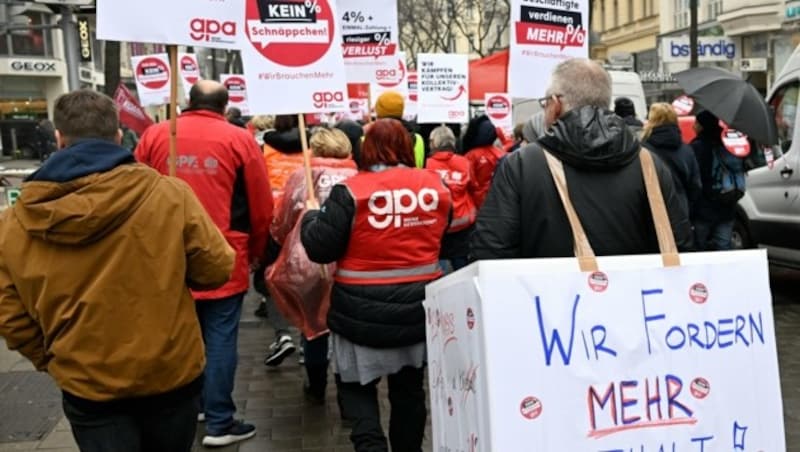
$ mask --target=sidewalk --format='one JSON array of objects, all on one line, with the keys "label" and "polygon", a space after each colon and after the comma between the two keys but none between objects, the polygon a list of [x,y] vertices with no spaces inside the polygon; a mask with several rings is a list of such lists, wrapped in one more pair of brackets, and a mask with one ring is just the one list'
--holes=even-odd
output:
[{"label": "sidewalk", "polygon": [[[266,350],[274,335],[266,321],[254,317],[253,312],[257,306],[257,298],[249,295],[245,303],[240,331],[239,346],[240,356],[234,395],[239,411],[237,416],[257,426],[257,437],[236,446],[213,450],[224,452],[298,452],[302,451],[339,452],[353,451],[349,439],[349,429],[341,427],[332,376],[329,381],[327,406],[313,406],[305,402],[302,389],[304,372],[297,362],[297,355],[290,357],[277,369],[268,368],[262,364]],[[33,441],[7,442],[7,438],[0,436],[0,452],[21,451],[77,452],[68,424],[61,413],[59,402],[57,417],[51,421],[53,427]],[[1,427],[19,416],[7,407],[9,388],[4,388],[2,377],[17,375],[32,379],[41,374],[31,373],[32,367],[18,355],[8,351],[4,344],[0,344],[0,432],[6,429]],[[45,396],[52,400],[55,389],[48,377],[42,376],[48,390],[38,390],[27,403],[36,405]],[[20,418],[19,424],[30,430],[21,433],[30,434],[34,423]],[[382,406],[384,425],[388,420],[388,402],[384,399]],[[198,427],[198,438],[202,437],[203,428],[201,423]],[[430,451],[429,439],[423,450]],[[198,451],[211,450],[196,445]],[[385,383],[381,387],[385,397]],[[431,437],[429,428],[425,438]]]}]

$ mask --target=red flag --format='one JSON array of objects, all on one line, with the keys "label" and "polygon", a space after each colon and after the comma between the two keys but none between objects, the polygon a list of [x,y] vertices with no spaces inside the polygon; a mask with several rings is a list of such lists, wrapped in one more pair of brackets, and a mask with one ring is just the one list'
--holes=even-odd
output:
[{"label": "red flag", "polygon": [[119,110],[120,122],[138,134],[141,135],[153,122],[141,105],[138,100],[129,90],[124,84],[120,83],[117,88],[114,98]]}]

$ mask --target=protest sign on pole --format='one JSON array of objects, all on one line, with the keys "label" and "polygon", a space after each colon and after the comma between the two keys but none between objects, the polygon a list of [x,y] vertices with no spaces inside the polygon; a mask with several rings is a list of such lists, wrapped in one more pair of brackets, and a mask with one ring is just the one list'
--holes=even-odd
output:
[{"label": "protest sign on pole", "polygon": [[575,258],[481,262],[428,286],[426,303],[433,449],[526,452],[534,449],[549,452],[574,451],[712,451],[785,451],[783,413],[766,253],[762,250],[725,253],[693,253],[680,255],[682,267],[661,268],[661,255],[598,258],[599,272],[580,272]]},{"label": "protest sign on pole", "polygon": [[407,79],[408,95],[408,100],[405,107],[404,117],[408,120],[413,120],[417,115],[418,107],[417,109],[418,95],[418,74],[416,70],[409,71]]},{"label": "protest sign on pole", "polygon": [[374,81],[371,85],[371,107],[374,107],[379,96],[388,91],[393,91],[401,94],[406,101],[408,97],[408,82],[407,77],[408,73],[405,60],[405,52],[397,52],[394,57],[386,57],[385,60],[391,61],[391,64],[375,69]]},{"label": "protest sign on pole", "polygon": [[367,83],[348,83],[348,109],[346,115],[348,119],[356,121],[364,120],[370,114],[370,108],[369,104],[370,100],[370,85]]},{"label": "protest sign on pole", "polygon": [[185,0],[142,0],[130,1],[108,0],[97,0],[97,38],[103,40],[111,40],[127,42],[142,42],[231,49],[238,49],[240,45],[238,38],[244,13],[244,0],[219,0],[207,1]]},{"label": "protest sign on pole", "polygon": [[141,105],[146,106],[169,104],[170,100],[170,81],[171,75],[169,58],[167,54],[153,54],[151,55],[135,56],[131,58],[138,95]]},{"label": "protest sign on pole", "polygon": [[468,79],[469,67],[467,55],[453,54],[417,54],[419,85],[417,123],[458,123],[467,122],[469,118],[469,112]]},{"label": "protest sign on pole", "polygon": [[120,122],[132,130],[140,136],[149,126],[153,124],[152,120],[136,98],[124,84],[120,83],[115,92],[114,98],[118,108],[120,117]]},{"label": "protest sign on pole", "polygon": [[184,95],[187,99],[189,97],[189,93],[192,87],[200,78],[200,73],[198,61],[195,54],[187,53],[179,53],[179,70],[181,77],[182,86],[184,91]]},{"label": "protest sign on pole", "polygon": [[249,115],[249,107],[246,81],[243,75],[231,74],[221,74],[220,79],[221,83],[225,86],[228,91],[229,97],[229,101],[228,106],[240,109],[243,115]]},{"label": "protest sign on pole", "polygon": [[336,2],[332,0],[313,0],[294,2],[271,0],[246,0],[246,39],[242,46],[242,56],[249,94],[249,106],[252,113],[261,114],[281,114],[347,111],[347,95],[344,65],[341,49]]},{"label": "protest sign on pole", "polygon": [[397,0],[338,0],[337,4],[341,14],[342,50],[346,67],[348,82],[369,83],[377,82],[374,75],[375,70],[394,63],[389,57],[394,57],[398,50],[399,33],[397,15]]},{"label": "protest sign on pole", "polygon": [[511,0],[511,33],[508,76],[508,85],[511,96],[515,98],[536,98],[544,96],[552,71],[557,64],[569,58],[589,58],[589,41],[588,0],[576,0],[553,2],[547,2],[539,0]]},{"label": "protest sign on pole", "polygon": [[513,136],[513,130],[514,126],[513,122],[512,103],[510,96],[506,93],[485,93],[485,107],[486,113],[495,127],[500,127],[509,138]]}]

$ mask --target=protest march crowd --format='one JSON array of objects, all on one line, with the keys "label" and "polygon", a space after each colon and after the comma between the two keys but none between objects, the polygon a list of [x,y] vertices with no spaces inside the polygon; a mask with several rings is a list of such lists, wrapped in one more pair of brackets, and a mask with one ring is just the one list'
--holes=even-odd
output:
[{"label": "protest march crowd", "polygon": [[[737,195],[729,193],[726,178],[744,177],[744,162],[721,149],[719,121],[708,111],[697,114],[696,140],[683,144],[676,115],[669,104],[653,104],[645,126],[630,120],[632,104],[623,97],[611,111],[611,79],[604,68],[586,59],[569,59],[556,66],[541,105],[543,112],[517,126],[509,138],[484,115],[472,119],[464,131],[445,125],[425,130],[404,119],[404,97],[390,90],[377,99],[374,116],[361,123],[348,120],[307,131],[293,115],[244,119],[227,111],[228,93],[220,83],[201,79],[191,88],[189,106],[178,118],[176,177],[168,177],[170,125],[165,121],[148,128],[132,152],[120,145],[122,137],[115,102],[99,93],[83,89],[63,95],[53,109],[58,149],[23,185],[20,201],[0,219],[0,337],[55,380],[63,393],[63,408],[81,451],[190,451],[199,422],[204,422],[204,447],[226,446],[255,436],[255,427],[237,418],[233,397],[239,322],[244,296],[252,285],[265,299],[258,313],[267,317],[277,333],[264,358],[267,366],[278,366],[296,350],[291,328],[299,330],[307,379],[303,389],[309,403],[324,404],[330,373],[335,383],[340,414],[352,427],[351,439],[355,451],[421,452],[426,420],[424,370],[426,365],[425,286],[475,260],[575,257],[575,244],[565,204],[551,173],[553,161],[559,162],[569,186],[568,197],[597,256],[659,253],[659,245],[640,162],[641,155],[650,153],[679,251],[729,250]],[[377,383],[387,378],[391,415],[388,439],[381,426]],[[305,141],[312,151],[310,178],[303,169]]]}]

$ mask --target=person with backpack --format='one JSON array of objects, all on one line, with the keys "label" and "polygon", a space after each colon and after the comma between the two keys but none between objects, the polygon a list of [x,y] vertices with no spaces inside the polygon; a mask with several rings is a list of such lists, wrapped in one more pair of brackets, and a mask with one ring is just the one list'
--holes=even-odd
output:
[{"label": "person with backpack", "polygon": [[506,154],[503,150],[494,144],[498,139],[497,130],[487,115],[481,115],[471,120],[462,140],[462,148],[466,157],[470,162],[478,185],[473,195],[473,199],[477,208],[480,209],[490,188],[493,176],[499,160]]},{"label": "person with backpack", "polygon": [[696,250],[703,251],[730,250],[737,202],[746,193],[744,160],[735,156],[726,150],[721,138],[722,130],[718,118],[708,111],[702,111],[696,117],[695,129],[697,136],[691,144],[698,162],[703,189],[694,209],[692,221],[694,228]]}]

